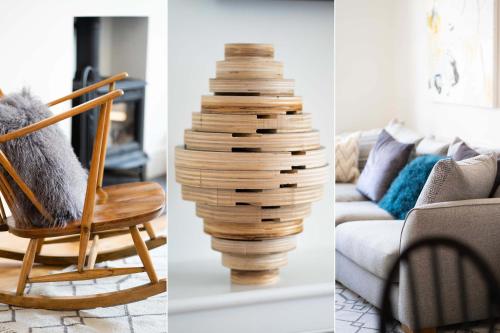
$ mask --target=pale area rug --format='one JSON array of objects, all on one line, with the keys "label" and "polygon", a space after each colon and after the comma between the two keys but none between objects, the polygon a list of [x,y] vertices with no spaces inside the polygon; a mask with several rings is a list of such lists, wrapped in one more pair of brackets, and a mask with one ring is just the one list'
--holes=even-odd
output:
[{"label": "pale area rug", "polygon": [[[109,308],[99,308],[90,310],[72,311],[53,311],[19,308],[0,304],[0,333],[81,333],[86,332],[113,333],[158,333],[167,332],[167,293],[138,302]],[[146,272],[132,276],[122,276],[96,280],[42,284],[36,284],[28,287],[29,293],[33,293],[49,295],[80,295],[114,291],[131,287],[149,282]],[[150,251],[159,277],[165,277],[167,270],[167,251],[165,246]],[[127,259],[102,263],[95,266],[104,267],[119,267],[141,265],[139,257],[135,256]]]},{"label": "pale area rug", "polygon": [[[348,289],[340,283],[336,282],[335,311],[335,333],[371,333],[380,332],[379,327],[379,312],[376,308],[361,297]],[[487,325],[483,323],[475,323],[473,327],[467,330],[451,327],[438,329],[438,333],[463,333],[467,332],[474,333],[488,333]],[[399,323],[395,322],[390,326],[389,332],[394,333],[398,333],[402,332]],[[494,332],[500,332],[500,325],[498,322]]]}]

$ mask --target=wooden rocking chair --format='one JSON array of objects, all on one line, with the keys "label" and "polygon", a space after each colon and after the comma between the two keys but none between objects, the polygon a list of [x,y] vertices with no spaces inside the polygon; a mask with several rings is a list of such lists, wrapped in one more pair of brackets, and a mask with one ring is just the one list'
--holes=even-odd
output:
[{"label": "wooden rocking chair", "polygon": [[[102,187],[102,182],[108,132],[110,125],[110,114],[113,100],[124,94],[122,90],[115,90],[115,82],[127,77],[125,72],[78,91],[48,104],[52,106],[82,95],[105,85],[110,85],[108,93],[61,113],[7,134],[0,136],[0,143],[18,138],[97,107],[100,108],[97,128],[87,186],[82,219],[68,223],[66,227],[58,228],[42,228],[31,226],[24,221],[12,188],[6,178],[8,174],[42,215],[49,220],[53,219],[30,189],[19,176],[4,153],[0,149],[0,164],[5,172],[0,172],[0,189],[13,215],[6,217],[4,206],[0,205],[1,228],[17,236],[30,239],[27,249],[24,255],[16,292],[0,292],[0,302],[16,306],[58,310],[73,310],[113,306],[138,301],[166,291],[166,279],[158,279],[149,254],[148,246],[141,237],[139,225],[143,225],[151,238],[157,239],[149,222],[160,215],[165,205],[165,193],[159,185],[150,182],[134,183]],[[150,282],[139,286],[114,292],[81,296],[63,296],[56,297],[25,294],[26,283],[37,283],[88,280],[140,273],[147,272]],[[74,236],[79,237],[79,247],[76,259],[77,269],[73,271],[39,276],[30,276],[32,267],[43,244],[60,241],[74,241]],[[113,236],[125,232],[130,233],[137,253],[142,261],[143,267],[109,268],[93,268],[99,256],[98,243],[100,238]],[[109,253],[100,259],[107,260],[117,258],[135,253],[122,251],[118,253]],[[67,258],[62,262],[49,257],[49,262],[65,263],[74,263]]]},{"label": "wooden rocking chair", "polygon": [[[42,253],[42,246],[49,245],[74,242],[79,239],[78,235],[67,235],[69,236],[51,237],[47,237],[39,240],[37,252],[33,262],[47,265],[66,266],[78,263],[78,255],[59,255],[55,256]],[[105,124],[102,147],[100,159],[104,162],[100,164],[97,186],[98,196],[106,196],[106,191],[112,191],[114,195],[125,196],[133,196],[134,191],[140,191],[153,185],[149,183],[141,183],[127,184],[125,187],[121,186],[102,187],[105,151],[107,144],[106,140],[109,132],[109,112]],[[128,73],[121,73],[94,84],[76,91],[64,97],[52,101],[47,104],[50,107],[54,106],[66,101],[76,98],[105,86],[108,85],[110,92],[115,89],[115,82],[123,79],[127,77]],[[134,244],[127,245],[99,251],[95,259],[96,263],[111,260],[116,260],[135,255],[137,254]],[[148,238],[145,242],[148,249],[150,250],[166,244],[166,237],[161,235],[156,235],[155,230],[149,220],[138,226],[139,231],[146,231]],[[58,115],[53,121],[57,122],[62,120],[92,109],[102,104],[103,99],[99,100],[95,99],[68,111],[67,113]],[[15,250],[0,247],[0,257],[9,259],[22,261],[24,257],[25,253],[24,249]],[[100,240],[107,238],[114,237],[129,233],[128,227],[115,230],[99,232]],[[0,231],[8,231],[8,225],[5,221],[4,207],[0,201],[1,215],[4,221],[0,220]],[[32,130],[40,129],[53,123],[40,124],[41,127]],[[3,142],[14,138],[11,134],[2,141]],[[0,98],[4,95],[0,88]],[[27,132],[21,132],[19,136],[29,133]]]}]

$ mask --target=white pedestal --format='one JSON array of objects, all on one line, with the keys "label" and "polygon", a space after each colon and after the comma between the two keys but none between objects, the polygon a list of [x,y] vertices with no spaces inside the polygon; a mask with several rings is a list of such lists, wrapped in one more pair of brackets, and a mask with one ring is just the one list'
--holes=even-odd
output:
[{"label": "white pedestal", "polygon": [[264,333],[333,332],[334,320],[334,250],[320,249],[313,251],[302,251],[298,249],[289,253],[289,264],[281,270],[279,282],[265,286],[251,286],[231,285],[229,270],[225,268],[216,260],[212,260],[172,263],[169,266],[169,333],[227,333]]}]

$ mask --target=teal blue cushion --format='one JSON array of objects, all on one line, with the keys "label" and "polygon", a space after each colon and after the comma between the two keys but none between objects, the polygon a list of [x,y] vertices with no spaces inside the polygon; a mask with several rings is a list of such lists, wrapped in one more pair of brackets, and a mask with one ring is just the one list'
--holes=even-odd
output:
[{"label": "teal blue cushion", "polygon": [[416,158],[404,167],[392,183],[383,198],[379,201],[378,205],[382,208],[387,211],[397,219],[405,219],[407,213],[414,207],[420,193],[423,188],[430,173],[433,167],[437,162],[446,157],[435,155],[425,155]]}]

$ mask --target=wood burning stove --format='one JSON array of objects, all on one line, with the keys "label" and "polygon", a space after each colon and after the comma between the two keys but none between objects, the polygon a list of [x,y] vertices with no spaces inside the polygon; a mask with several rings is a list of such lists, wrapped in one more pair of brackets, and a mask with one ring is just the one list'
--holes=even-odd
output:
[{"label": "wood burning stove", "polygon": [[[127,182],[145,178],[145,168],[148,158],[143,149],[144,107],[146,81],[134,79],[126,80],[117,82],[116,88],[124,90],[124,95],[115,100],[111,113],[111,123],[108,140],[108,146],[105,164],[104,183],[111,184]],[[75,90],[96,82],[102,79],[99,73],[99,49],[100,19],[96,17],[75,18],[77,67],[73,84]],[[76,154],[83,165],[89,167],[92,152],[93,142],[96,133],[98,116],[98,109],[90,111],[73,118],[72,125],[72,144]],[[95,92],[74,101],[75,106],[97,96],[107,93],[108,87],[103,87]]]}]

